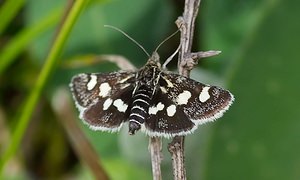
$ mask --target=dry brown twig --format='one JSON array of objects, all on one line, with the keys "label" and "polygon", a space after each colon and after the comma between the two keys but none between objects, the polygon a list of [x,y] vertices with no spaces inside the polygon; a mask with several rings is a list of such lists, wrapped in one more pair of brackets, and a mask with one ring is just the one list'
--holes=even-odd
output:
[{"label": "dry brown twig", "polygon": [[161,180],[162,178],[160,165],[162,160],[162,155],[161,150],[162,152],[162,142],[160,137],[149,137],[149,149],[151,157],[152,171],[153,176],[153,180]]},{"label": "dry brown twig", "polygon": [[[195,22],[198,13],[198,9],[200,5],[201,0],[185,0],[184,12],[182,16],[178,17],[176,23],[181,33],[180,40],[181,48],[179,52],[178,61],[178,68],[179,74],[188,77],[190,76],[190,72],[201,58],[213,56],[218,55],[222,51],[209,51],[191,52],[194,32]],[[184,162],[184,136],[175,136],[172,141],[168,146],[168,149],[172,157],[173,175],[175,180],[186,180],[186,172]],[[160,167],[160,163],[162,159],[161,148],[162,150],[161,143],[162,145],[161,138],[157,137],[151,137],[149,143],[149,148],[151,155],[153,178],[154,180],[158,180],[162,179]]]},{"label": "dry brown twig", "polygon": [[96,179],[108,180],[109,178],[100,161],[100,157],[99,157],[87,138],[82,131],[75,120],[78,119],[74,115],[72,107],[72,103],[67,90],[63,89],[58,89],[55,93],[52,102],[52,106],[54,111],[61,123],[67,134],[71,144],[79,159],[87,165],[93,174]]},{"label": "dry brown twig", "polygon": [[[195,21],[198,13],[198,9],[200,5],[200,0],[186,0],[184,8],[183,16],[179,17],[176,22],[177,25],[180,29],[181,34],[180,38],[181,48],[179,52],[178,63],[178,68],[179,74],[184,76],[189,77],[190,71],[196,63],[192,58],[191,52]],[[172,160],[173,171],[173,175],[175,180],[186,180],[186,172],[184,162],[184,136],[176,136],[168,146],[168,149],[171,154]]]},{"label": "dry brown twig", "polygon": [[[221,51],[213,51],[197,52],[193,53],[191,52],[194,33],[195,24],[195,20],[197,16],[200,5],[201,0],[185,0],[185,3],[183,15],[177,19],[176,23],[180,30],[181,34],[180,38],[181,48],[179,52],[178,63],[178,68],[179,74],[189,78],[190,72],[194,67],[197,63],[200,58],[213,56],[219,54]],[[186,172],[184,162],[184,142],[185,136],[176,136],[168,146],[168,149],[171,154],[172,158],[173,174],[175,180],[183,180],[187,179],[186,176]]]}]

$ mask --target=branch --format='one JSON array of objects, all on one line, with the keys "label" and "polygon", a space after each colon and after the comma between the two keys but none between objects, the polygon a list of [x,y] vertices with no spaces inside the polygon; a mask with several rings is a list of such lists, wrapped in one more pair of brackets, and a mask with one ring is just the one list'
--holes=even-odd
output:
[{"label": "branch", "polygon": [[185,6],[183,16],[178,18],[176,22],[177,26],[180,27],[181,33],[181,38],[180,40],[182,45],[181,50],[179,53],[178,66],[179,74],[183,75],[184,76],[189,77],[190,72],[191,68],[187,68],[187,65],[189,65],[189,60],[193,60],[191,51],[194,31],[195,21],[196,18],[198,13],[198,9],[200,5],[201,0],[186,0],[185,2]]},{"label": "branch", "polygon": [[63,89],[59,89],[54,95],[52,102],[52,106],[56,115],[57,115],[63,127],[67,134],[71,144],[79,159],[88,166],[96,179],[108,180],[109,178],[106,172],[102,166],[99,157],[94,149],[80,128],[77,124],[75,120],[74,114],[72,110],[71,102],[67,91]]},{"label": "branch", "polygon": [[[198,9],[200,5],[200,0],[185,0],[185,4],[184,9],[183,16],[178,18],[176,22],[177,25],[180,29],[181,33],[181,37],[180,41],[181,45],[181,48],[179,52],[178,67],[179,74],[184,76],[189,77],[190,71],[197,62],[193,60],[191,51],[195,22],[198,13]],[[183,180],[187,179],[186,176],[186,172],[184,164],[184,136],[176,136],[168,146],[168,149],[171,154],[172,158],[173,171],[174,179],[177,180]]]},{"label": "branch", "polygon": [[162,178],[161,174],[161,170],[160,165],[162,160],[162,156],[161,152],[162,148],[162,142],[160,137],[149,137],[149,148],[148,146],[151,156],[152,170],[153,176],[153,180],[161,180]]},{"label": "branch", "polygon": [[175,136],[172,141],[168,146],[168,149],[172,157],[172,161],[173,171],[174,180],[186,180],[186,172],[184,164],[184,136]]}]

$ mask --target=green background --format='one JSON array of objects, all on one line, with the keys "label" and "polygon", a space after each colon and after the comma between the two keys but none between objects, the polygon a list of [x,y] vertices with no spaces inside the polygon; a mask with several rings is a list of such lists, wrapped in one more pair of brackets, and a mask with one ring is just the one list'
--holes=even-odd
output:
[{"label": "green background", "polygon": [[[300,1],[294,0],[287,1],[273,0],[258,1],[234,0],[207,0],[201,2],[197,23],[193,47],[194,51],[221,50],[221,54],[213,58],[202,59],[192,73],[192,78],[205,83],[223,86],[234,94],[236,100],[228,112],[218,121],[201,126],[195,133],[186,137],[185,147],[187,175],[188,179],[205,179],[210,180],[271,179],[300,179],[300,103],[299,62],[300,23],[298,22]],[[118,54],[127,58],[139,68],[147,61],[146,55],[129,40],[116,31],[103,27],[104,24],[113,25],[123,30],[144,46],[150,53],[163,39],[176,30],[174,22],[182,13],[184,1],[138,0],[118,0],[106,1],[94,0],[89,3],[80,15],[70,34],[57,66],[46,86],[38,103],[38,109],[29,125],[23,141],[14,158],[22,164],[16,174],[4,173],[5,177],[13,179],[28,179],[32,177],[49,178],[64,178],[68,176],[93,179],[93,176],[86,166],[78,160],[60,123],[53,114],[50,103],[54,93],[61,87],[67,87],[72,76],[81,72],[100,72],[117,70],[116,65],[109,63],[100,63],[96,65],[73,68],[64,67],[64,64],[71,64],[80,57],[92,54]],[[53,40],[55,30],[62,12],[66,5],[66,1],[56,0],[28,0],[22,5],[15,18],[11,20],[0,38],[0,62],[9,59],[9,63],[5,65],[1,64],[0,81],[1,122],[8,132],[12,133],[23,104],[38,76]],[[92,131],[77,120],[101,159],[102,164],[112,179],[152,179],[151,172],[150,156],[148,152],[148,138],[140,133],[133,137],[127,134],[127,127],[123,128],[120,133],[114,134]],[[174,52],[178,45],[179,36],[175,36],[163,45],[159,51],[161,58],[165,59]],[[164,179],[172,179],[172,172],[170,156],[166,149],[169,140],[164,139],[164,158],[162,166]],[[169,67],[176,72],[176,62],[172,62]],[[5,48],[14,43],[13,50],[8,52]],[[0,153],[2,153],[5,146],[2,139]],[[27,31],[32,30],[32,34],[20,36]],[[74,114],[78,114],[74,107]],[[40,26],[44,27],[33,31]]]}]

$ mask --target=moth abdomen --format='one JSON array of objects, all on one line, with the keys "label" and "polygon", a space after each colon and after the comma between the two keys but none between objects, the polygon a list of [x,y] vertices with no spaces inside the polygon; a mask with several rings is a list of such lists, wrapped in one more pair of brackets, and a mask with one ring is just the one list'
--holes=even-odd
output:
[{"label": "moth abdomen", "polygon": [[148,112],[150,104],[152,93],[151,89],[150,89],[145,86],[141,86],[140,88],[136,90],[134,95],[133,96],[133,101],[132,106],[130,111],[129,120],[129,132],[130,134],[134,134],[135,132],[136,131],[140,129],[142,124],[146,121],[145,120],[148,116]]}]

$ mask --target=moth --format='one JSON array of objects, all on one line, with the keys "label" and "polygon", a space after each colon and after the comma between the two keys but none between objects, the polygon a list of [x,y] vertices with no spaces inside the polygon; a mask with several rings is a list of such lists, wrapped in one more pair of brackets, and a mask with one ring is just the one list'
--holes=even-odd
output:
[{"label": "moth", "polygon": [[159,136],[168,138],[176,136],[186,135],[191,133],[201,124],[213,121],[221,117],[234,101],[234,96],[228,91],[220,87],[203,84],[194,80],[163,69],[160,63],[158,53],[155,51],[149,58],[147,62],[143,67],[136,71],[122,71],[107,73],[85,73],[79,74],[73,77],[70,84],[70,88],[77,107],[80,113],[79,118],[92,129],[96,130],[114,132],[119,131],[123,124],[128,122],[129,126],[129,134],[133,135],[140,130],[150,136]]}]

